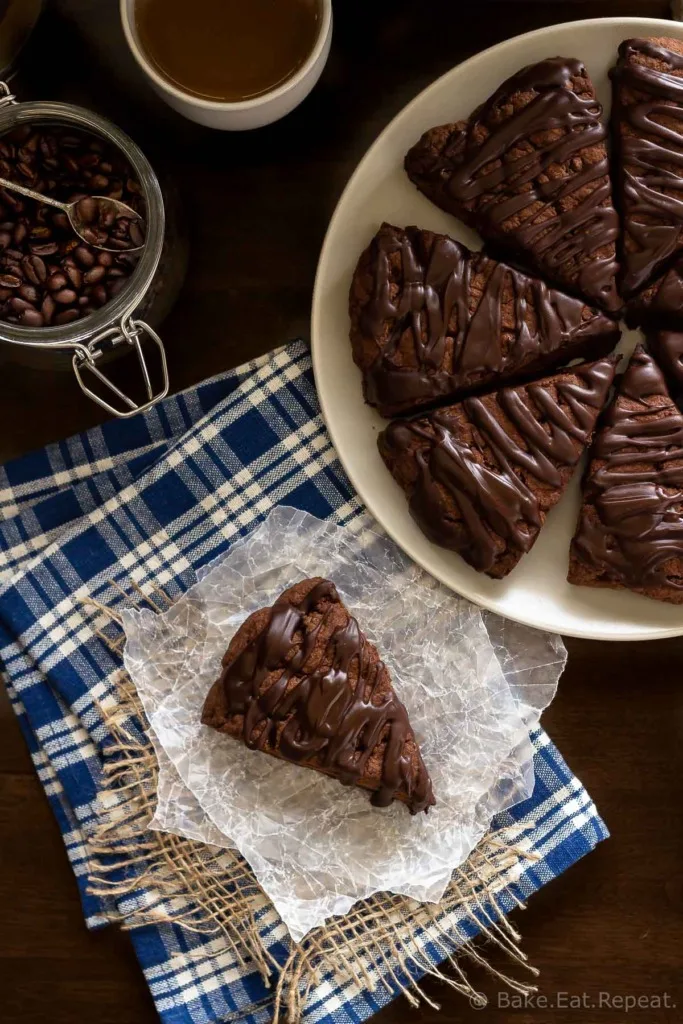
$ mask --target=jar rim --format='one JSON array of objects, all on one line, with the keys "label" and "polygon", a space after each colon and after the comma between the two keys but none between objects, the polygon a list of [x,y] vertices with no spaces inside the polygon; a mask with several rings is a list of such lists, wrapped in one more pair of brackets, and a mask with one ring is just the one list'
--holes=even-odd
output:
[{"label": "jar rim", "polygon": [[30,123],[39,124],[52,123],[81,128],[113,144],[129,161],[142,187],[146,206],[146,242],[134,271],[120,292],[104,305],[87,316],[66,325],[45,327],[24,327],[0,320],[0,342],[40,348],[57,348],[68,349],[83,345],[131,313],[139,304],[154,278],[161,256],[165,230],[165,214],[163,196],[158,179],[149,161],[134,141],[121,129],[108,119],[86,108],[60,102],[46,101],[19,102],[0,110],[0,138],[18,125]]}]

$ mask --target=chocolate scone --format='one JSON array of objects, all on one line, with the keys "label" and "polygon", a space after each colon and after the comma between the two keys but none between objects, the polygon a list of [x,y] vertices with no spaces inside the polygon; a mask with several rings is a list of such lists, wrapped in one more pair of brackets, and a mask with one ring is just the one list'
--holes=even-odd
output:
[{"label": "chocolate scone", "polygon": [[675,260],[673,264],[660,276],[634,296],[628,303],[626,309],[626,319],[630,326],[639,326],[648,329],[661,329],[683,327],[683,257]]},{"label": "chocolate scone", "polygon": [[570,555],[569,582],[580,585],[626,589],[663,601],[683,604],[683,416],[672,401],[663,375],[651,356],[639,345],[619,383],[616,397],[597,435],[584,485],[583,503]]},{"label": "chocolate scone", "polygon": [[283,592],[273,606],[255,611],[236,632],[222,660],[222,672],[209,692],[202,713],[202,723],[244,742],[247,746],[372,791],[371,803],[385,807],[395,800],[405,803],[413,814],[426,810],[435,803],[430,777],[426,769],[405,708],[394,692],[389,671],[344,605],[332,583],[319,577],[301,581]]},{"label": "chocolate scone", "polygon": [[683,331],[660,331],[648,335],[648,346],[657,364],[663,372],[672,396],[678,400],[683,394]]},{"label": "chocolate scone", "polygon": [[586,304],[481,253],[473,253],[450,237],[412,227],[400,228],[384,223],[360,259],[352,281],[349,304],[353,358],[362,371],[365,399],[387,417],[415,411],[444,397],[457,399],[473,392],[533,377],[578,357],[594,359],[609,352],[621,336],[616,322]]},{"label": "chocolate scone", "polygon": [[622,294],[627,298],[647,283],[670,257],[683,248],[683,41],[671,38],[626,39],[620,46],[617,65],[611,72],[614,89],[612,116],[618,187],[617,199],[623,219],[623,233],[620,257]]},{"label": "chocolate scone", "polygon": [[612,199],[606,147],[606,130],[601,121],[602,109],[584,64],[574,58],[554,57],[526,67],[506,81],[465,121],[438,126],[427,131],[405,157],[405,169],[415,185],[437,205],[475,227],[486,240],[499,246],[552,281],[613,313],[622,308],[616,285],[616,241],[620,227]]},{"label": "chocolate scone", "polygon": [[427,537],[435,543],[458,552],[470,565],[495,579],[505,577],[532,547],[550,509],[559,501],[586,446],[590,443],[598,416],[606,400],[618,358],[613,356],[594,363],[583,364],[537,382],[470,399],[418,419],[392,422],[378,438],[379,450],[389,470],[408,495],[412,515]]}]

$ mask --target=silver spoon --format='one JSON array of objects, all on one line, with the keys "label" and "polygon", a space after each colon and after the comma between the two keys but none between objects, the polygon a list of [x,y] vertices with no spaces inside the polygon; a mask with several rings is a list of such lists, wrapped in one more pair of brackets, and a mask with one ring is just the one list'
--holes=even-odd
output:
[{"label": "silver spoon", "polygon": [[[144,218],[129,206],[119,200],[101,196],[85,196],[73,202],[62,202],[4,178],[0,176],[0,187],[15,192],[39,202],[56,208],[66,214],[75,233],[84,241],[96,249],[112,252],[134,252],[144,247]],[[130,246],[124,239],[110,238],[109,230],[122,217],[130,220],[128,231]]]}]

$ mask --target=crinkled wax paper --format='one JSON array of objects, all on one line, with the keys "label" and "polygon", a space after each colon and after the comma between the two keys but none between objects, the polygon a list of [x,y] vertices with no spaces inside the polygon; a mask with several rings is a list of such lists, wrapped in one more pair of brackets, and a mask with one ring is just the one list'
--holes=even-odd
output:
[{"label": "crinkled wax paper", "polygon": [[[552,698],[566,656],[560,640],[482,613],[419,569],[365,517],[344,528],[296,510],[280,507],[221,559],[202,570],[199,580],[167,613],[124,612],[125,664],[142,698],[160,761],[159,800],[153,827],[225,847],[234,846],[243,854],[296,940],[331,916],[346,913],[356,901],[380,890],[401,893],[422,901],[439,901],[455,868],[463,862],[486,831],[495,812],[531,794],[533,786],[532,752],[527,733]],[[400,802],[382,810],[372,807],[366,793],[304,768],[279,761],[200,724],[201,709],[231,636],[253,610],[271,604],[286,587],[311,575],[330,578],[391,671],[397,693],[406,706],[432,780],[437,803],[427,814],[412,816]]]}]

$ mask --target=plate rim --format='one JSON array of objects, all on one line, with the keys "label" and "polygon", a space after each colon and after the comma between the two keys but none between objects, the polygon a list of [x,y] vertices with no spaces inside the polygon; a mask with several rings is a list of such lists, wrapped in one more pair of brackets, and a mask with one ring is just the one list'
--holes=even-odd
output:
[{"label": "plate rim", "polygon": [[323,268],[327,261],[334,231],[346,196],[398,119],[402,118],[457,70],[472,66],[488,58],[491,54],[519,44],[523,40],[540,37],[568,27],[585,28],[610,25],[624,27],[624,38],[629,38],[633,30],[651,34],[658,28],[668,28],[679,23],[657,18],[629,17],[582,18],[543,26],[501,41],[479,51],[446,71],[420,91],[393,116],[365,151],[349,176],[337,200],[328,224],[319,254],[314,281],[311,310],[311,350],[314,379],[322,416],[336,454],[357,495],[378,524],[409,558],[454,593],[482,608],[529,627],[582,639],[615,642],[634,642],[674,638],[683,635],[683,620],[677,626],[649,629],[646,633],[589,631],[576,627],[558,629],[556,624],[535,617],[533,621],[509,612],[502,613],[494,600],[481,599],[455,588],[446,574],[425,566],[421,558],[413,552],[411,543],[398,538],[393,530],[386,525],[375,509],[373,500],[366,497],[353,469],[348,465],[336,441],[335,430],[327,409],[325,396],[319,385],[320,355],[323,343],[319,324],[322,304],[321,292]]}]

